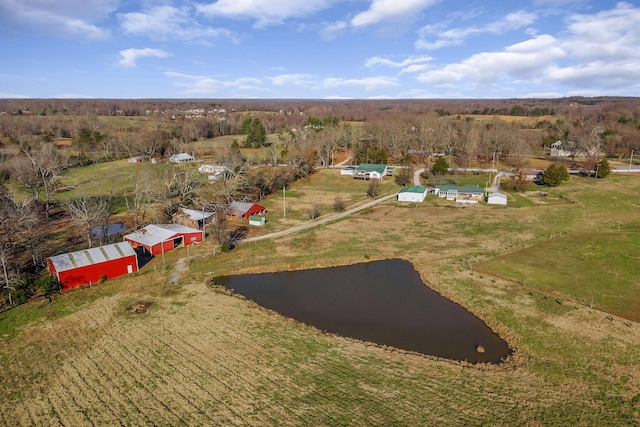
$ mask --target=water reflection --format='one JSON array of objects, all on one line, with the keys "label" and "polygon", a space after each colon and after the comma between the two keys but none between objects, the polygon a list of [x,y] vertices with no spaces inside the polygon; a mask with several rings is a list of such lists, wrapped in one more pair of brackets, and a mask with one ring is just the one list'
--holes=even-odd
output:
[{"label": "water reflection", "polygon": [[[108,224],[107,231],[107,237],[109,237],[117,234],[126,231],[126,226],[122,223],[112,223]],[[93,237],[99,238],[103,238],[105,234],[105,227],[101,226],[96,226],[91,228],[91,233]]]},{"label": "water reflection", "polygon": [[[392,259],[330,268],[285,272],[216,277],[215,282],[283,315],[332,333],[416,352],[460,361],[498,363],[512,352],[508,345],[479,319],[460,306],[441,296],[423,284],[412,264],[404,260]],[[480,347],[485,353],[477,352]]]}]

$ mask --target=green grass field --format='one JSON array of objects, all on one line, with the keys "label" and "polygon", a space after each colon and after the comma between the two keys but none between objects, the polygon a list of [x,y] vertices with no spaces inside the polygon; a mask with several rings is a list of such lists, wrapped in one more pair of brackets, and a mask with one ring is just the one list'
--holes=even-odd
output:
[{"label": "green grass field", "polygon": [[[207,241],[189,251],[178,249],[152,261],[136,274],[56,297],[53,302],[37,301],[0,315],[0,360],[4,368],[0,381],[0,425],[155,425],[362,425],[623,426],[640,424],[640,325],[636,319],[638,302],[638,214],[640,177],[619,175],[598,181],[576,178],[556,189],[537,189],[517,195],[527,202],[498,210],[482,204],[464,209],[438,199],[410,206],[391,201],[331,224],[276,240],[241,244],[230,252],[213,256],[214,242]],[[372,344],[328,335],[206,286],[210,279],[219,275],[325,267],[394,257],[411,261],[425,283],[478,316],[511,344],[515,351],[513,358],[500,366],[473,366],[382,348]],[[283,195],[277,193],[263,201],[278,228],[302,221],[308,203],[330,204],[337,193],[353,203],[366,199],[360,182],[338,175],[339,171],[323,170],[309,179],[296,182],[288,189],[292,202],[299,206],[298,218],[279,218]],[[147,312],[135,314],[127,308],[134,302],[150,302]]]}]

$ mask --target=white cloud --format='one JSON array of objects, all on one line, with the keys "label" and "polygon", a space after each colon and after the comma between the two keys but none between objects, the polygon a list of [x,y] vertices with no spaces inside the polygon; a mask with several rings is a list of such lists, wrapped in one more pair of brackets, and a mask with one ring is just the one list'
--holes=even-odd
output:
[{"label": "white cloud", "polygon": [[136,62],[139,58],[150,57],[164,58],[169,56],[169,54],[163,50],[157,49],[147,48],[141,49],[129,48],[131,49],[122,50],[118,53],[122,56],[121,57],[119,64],[124,67],[132,67],[136,66]]},{"label": "white cloud", "polygon": [[389,87],[398,86],[399,84],[397,79],[392,77],[379,76],[373,77],[358,79],[332,78],[326,78],[322,80],[321,85],[325,88],[332,88],[344,86],[350,86],[361,87],[368,91]]},{"label": "white cloud", "polygon": [[183,88],[180,94],[198,96],[221,95],[227,97],[247,97],[248,93],[255,97],[256,92],[266,92],[261,79],[245,77],[232,80],[222,80],[206,76],[200,76],[174,72],[164,72],[165,75],[175,80],[174,85]]},{"label": "white cloud", "polygon": [[321,37],[325,40],[333,40],[340,34],[348,28],[348,23],[345,21],[339,21],[327,24],[320,30]]},{"label": "white cloud", "polygon": [[[502,34],[528,26],[534,23],[537,18],[536,14],[523,11],[518,11],[507,15],[502,19],[488,23],[484,26],[478,27],[456,28],[445,30],[440,26],[428,25],[423,27],[420,31],[420,38],[415,44],[417,49],[433,50],[451,46],[461,45],[465,39],[482,34]],[[430,40],[431,34],[436,36],[435,42]]]},{"label": "white cloud", "polygon": [[0,92],[0,98],[7,99],[23,99],[30,98],[29,96],[18,94],[4,92]]},{"label": "white cloud", "polygon": [[566,52],[560,48],[556,39],[548,35],[544,35],[509,46],[502,52],[486,52],[475,54],[461,62],[449,64],[439,69],[432,70],[422,74],[418,77],[419,81],[436,85],[443,85],[452,84],[464,80],[480,82],[484,84],[494,83],[506,78],[518,80],[523,79],[540,79],[544,73],[546,68],[551,67],[558,60],[566,56]]},{"label": "white cloud", "polygon": [[157,6],[142,12],[133,12],[118,15],[122,29],[125,33],[136,36],[143,36],[155,39],[203,40],[223,36],[227,37],[235,41],[235,37],[230,31],[223,29],[217,29],[201,25],[196,19],[191,16],[191,11],[189,7]]},{"label": "white cloud", "polygon": [[337,0],[307,0],[303,1],[295,0],[220,0],[206,5],[197,5],[198,12],[204,15],[212,17],[225,16],[229,17],[254,19],[256,21],[255,26],[259,28],[263,28],[267,26],[281,23],[287,19],[306,16],[325,9],[331,6]]},{"label": "white cloud", "polygon": [[276,86],[294,86],[292,85],[301,86],[308,86],[312,84],[314,76],[310,74],[283,74],[276,76],[267,78],[271,80],[272,84]]},{"label": "white cloud", "polygon": [[365,66],[369,68],[379,65],[391,67],[396,68],[401,68],[405,69],[412,66],[416,65],[423,64],[432,60],[431,56],[410,56],[405,59],[401,61],[397,62],[387,58],[379,57],[373,57],[366,60]]},{"label": "white cloud", "polygon": [[618,3],[615,9],[600,12],[593,15],[574,15],[569,18],[568,35],[564,40],[564,46],[575,56],[584,60],[611,60],[615,61],[626,60],[638,60],[639,56],[638,49],[640,45],[640,8],[635,7],[628,3]]},{"label": "white cloud", "polygon": [[402,19],[410,17],[414,17],[425,9],[435,4],[439,0],[405,0],[401,1],[395,0],[372,0],[369,9],[356,15],[351,21],[351,25],[355,27],[362,27],[376,24],[390,20]]},{"label": "white cloud", "polygon": [[2,0],[0,4],[0,26],[16,30],[28,29],[41,31],[67,37],[82,37],[88,39],[107,39],[110,34],[107,29],[99,27],[95,24],[104,19],[117,8],[119,0],[76,0],[54,1],[24,0]]},{"label": "white cloud", "polygon": [[[567,17],[567,28],[561,29],[556,38],[545,33],[507,47],[501,51],[476,53],[461,61],[431,68],[417,76],[419,81],[430,85],[451,86],[465,84],[488,88],[495,84],[501,87],[535,84],[539,89],[529,92],[555,94],[560,93],[560,88],[573,88],[574,93],[600,95],[604,93],[615,94],[637,93],[640,88],[637,73],[640,67],[640,9],[627,3],[618,3],[613,9],[591,14],[575,14]],[[571,93],[564,89],[564,94]]]}]

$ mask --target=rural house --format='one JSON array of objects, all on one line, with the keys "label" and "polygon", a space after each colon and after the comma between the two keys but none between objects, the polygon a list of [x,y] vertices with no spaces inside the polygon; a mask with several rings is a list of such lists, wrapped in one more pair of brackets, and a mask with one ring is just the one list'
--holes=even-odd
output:
[{"label": "rural house", "polygon": [[118,243],[54,256],[47,259],[48,268],[51,275],[56,277],[64,290],[72,289],[84,285],[97,283],[103,278],[113,278],[138,271],[138,262],[136,254],[132,247],[125,242]]},{"label": "rural house", "polygon": [[427,192],[427,187],[419,185],[416,186],[406,187],[400,190],[397,195],[397,200],[400,202],[423,202],[426,196]]},{"label": "rural house", "polygon": [[195,161],[195,157],[187,153],[180,153],[178,154],[174,154],[169,158],[169,162],[172,163],[186,163]]},{"label": "rural house", "polygon": [[236,218],[237,219],[248,220],[250,216],[264,216],[268,210],[262,206],[257,204],[240,202],[234,201],[229,205],[227,213],[227,218],[230,219]]},{"label": "rural house", "polygon": [[137,156],[135,156],[128,159],[128,162],[131,163],[139,163],[149,161],[149,156],[141,155]]},{"label": "rural house", "polygon": [[161,225],[151,224],[139,230],[124,236],[124,239],[129,242],[133,248],[142,247],[148,252],[155,255],[170,251],[180,246],[185,246],[203,241],[203,231],[178,224],[165,224]]},{"label": "rural house", "polygon": [[377,180],[381,181],[384,176],[388,174],[388,169],[387,165],[381,164],[373,164],[363,163],[358,165],[353,175],[354,179]]},{"label": "rural house", "polygon": [[217,165],[206,164],[199,167],[198,170],[201,173],[208,173],[208,181],[217,181],[221,179],[227,175],[231,175],[232,172],[225,166]]},{"label": "rural house", "polygon": [[209,223],[210,223],[213,218],[213,212],[209,212],[202,210],[195,210],[184,208],[182,208],[172,216],[173,222],[187,227],[194,228],[200,230],[204,230],[204,226]]},{"label": "rural house", "polygon": [[455,201],[461,203],[476,203],[484,198],[484,190],[477,185],[472,185],[472,184],[460,186],[453,184],[443,184],[435,187],[435,192],[439,197]]},{"label": "rural house", "polygon": [[540,169],[521,169],[519,173],[519,174],[524,180],[537,182],[540,181],[544,171]]}]

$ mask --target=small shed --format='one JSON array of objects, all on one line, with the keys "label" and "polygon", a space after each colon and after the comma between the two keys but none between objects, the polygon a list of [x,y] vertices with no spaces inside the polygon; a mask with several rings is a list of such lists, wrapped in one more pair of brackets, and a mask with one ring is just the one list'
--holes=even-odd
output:
[{"label": "small shed", "polygon": [[173,222],[187,227],[194,228],[199,230],[203,230],[205,225],[211,222],[214,214],[213,212],[209,212],[202,210],[197,210],[182,208],[172,216]]},{"label": "small shed", "polygon": [[203,231],[178,224],[151,224],[133,233],[124,236],[124,239],[130,243],[133,248],[142,247],[152,255],[156,255],[168,252],[180,246],[186,246],[203,241]]},{"label": "small shed", "polygon": [[187,153],[180,153],[172,155],[169,159],[169,163],[186,163],[195,161],[195,157]]},{"label": "small shed", "polygon": [[128,243],[124,242],[117,243],[54,256],[47,259],[48,268],[51,275],[56,277],[64,290],[72,289],[84,285],[97,283],[103,278],[113,278],[132,273],[138,271],[138,262],[136,253]]},{"label": "small shed", "polygon": [[426,196],[427,192],[427,187],[419,185],[408,187],[403,188],[398,192],[397,197],[398,202],[423,202]]},{"label": "small shed", "polygon": [[506,206],[507,204],[507,197],[505,194],[496,192],[494,193],[490,193],[487,197],[487,204],[502,205]]},{"label": "small shed", "polygon": [[266,222],[266,221],[265,217],[252,215],[252,216],[249,217],[249,225],[258,226],[264,226]]},{"label": "small shed", "polygon": [[355,167],[357,166],[345,166],[341,168],[341,175],[348,175],[352,176],[354,175],[357,168]]}]

